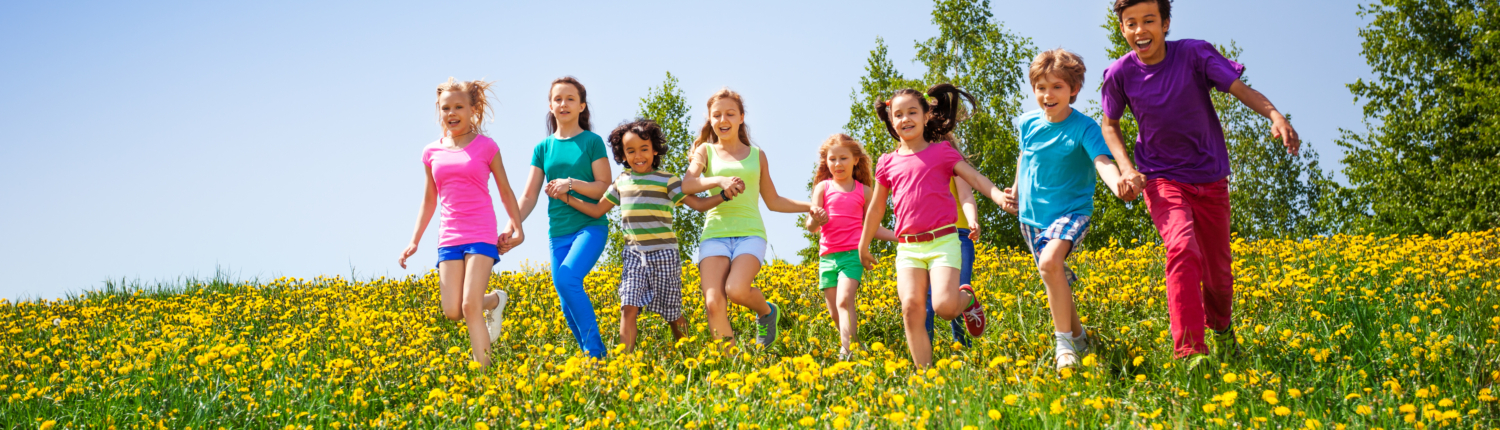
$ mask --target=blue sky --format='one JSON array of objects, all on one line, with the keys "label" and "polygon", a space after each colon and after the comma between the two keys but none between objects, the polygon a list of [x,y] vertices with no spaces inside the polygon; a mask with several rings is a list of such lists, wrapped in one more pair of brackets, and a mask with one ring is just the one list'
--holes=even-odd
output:
[{"label": "blue sky", "polygon": [[[423,185],[420,149],[439,135],[432,107],[435,86],[449,77],[495,80],[497,111],[487,133],[499,143],[513,184],[523,183],[532,147],[543,138],[548,82],[571,74],[587,85],[597,132],[634,115],[638,101],[670,71],[680,78],[698,125],[707,95],[724,85],[743,93],[754,140],[768,152],[773,180],[799,199],[819,142],[847,122],[849,99],[877,37],[884,37],[899,70],[914,77],[923,72],[912,60],[915,42],[935,35],[930,2],[661,2],[648,7],[609,2],[454,3],[450,2],[0,2],[0,245],[0,299],[49,298],[101,286],[105,279],[173,280],[185,276],[212,276],[218,267],[241,279],[344,274],[402,276],[431,268],[436,241],[431,227],[410,271],[395,265],[416,218]],[[1176,2],[1171,37],[1239,43],[1251,82],[1285,112],[1328,169],[1337,166],[1342,151],[1333,143],[1341,128],[1364,131],[1360,111],[1344,85],[1371,73],[1360,55],[1358,1],[1272,1],[1257,2]],[[995,18],[1042,49],[1065,47],[1084,56],[1091,78],[1076,106],[1098,98],[1094,84],[1107,62],[1102,22],[1109,2],[1100,0],[992,1]],[[529,240],[496,267],[502,271],[545,262],[546,220],[541,208],[524,225]],[[791,260],[804,243],[790,215],[764,212],[774,253]]]}]

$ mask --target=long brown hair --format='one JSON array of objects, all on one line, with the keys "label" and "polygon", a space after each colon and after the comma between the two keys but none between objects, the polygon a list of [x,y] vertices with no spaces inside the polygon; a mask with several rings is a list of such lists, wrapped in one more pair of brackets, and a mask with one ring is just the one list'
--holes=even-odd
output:
[{"label": "long brown hair", "polygon": [[[721,99],[732,99],[737,105],[741,116],[745,115],[745,109],[743,100],[739,93],[731,90],[726,87],[714,93],[708,100],[706,107],[709,115],[711,115],[712,106],[717,101]],[[705,118],[704,124],[701,128],[698,138],[693,143],[694,151],[701,144],[705,142],[718,142],[718,138],[713,126],[711,118]],[[742,122],[739,127],[737,135],[740,141],[746,145],[752,144],[749,137],[748,125]]]},{"label": "long brown hair", "polygon": [[814,181],[815,184],[831,178],[832,174],[827,164],[828,153],[835,147],[843,147],[847,149],[853,154],[856,161],[852,174],[853,179],[869,187],[874,187],[871,158],[863,149],[863,144],[855,139],[845,134],[840,133],[830,135],[819,148],[819,159],[818,166]]},{"label": "long brown hair", "polygon": [[[559,84],[567,84],[575,87],[579,94],[580,102],[585,108],[578,115],[579,126],[584,130],[591,131],[590,116],[590,111],[587,105],[587,92],[584,86],[575,78],[571,76],[564,76],[553,81],[549,88],[548,98],[550,103],[551,95],[550,93],[552,88]],[[549,135],[555,133],[558,127],[556,119],[549,109],[546,115],[546,126]]]},{"label": "long brown hair", "polygon": [[[483,134],[483,125],[486,118],[486,113],[492,109],[487,100],[487,95],[493,84],[482,80],[464,81],[458,81],[451,77],[447,81],[437,85],[436,96],[440,99],[444,92],[454,92],[466,94],[470,99],[470,104],[474,115],[470,118],[472,130],[475,134]],[[437,121],[445,136],[447,132],[443,123],[440,102],[435,102],[435,107],[438,111]]]},{"label": "long brown hair", "polygon": [[963,109],[962,102],[966,98],[971,106],[977,106],[976,99],[971,94],[949,83],[943,83],[931,87],[924,93],[911,89],[903,89],[895,92],[890,98],[876,102],[875,110],[880,120],[884,123],[889,134],[899,142],[901,138],[893,127],[890,115],[890,103],[897,97],[905,95],[919,98],[924,113],[932,113],[931,118],[924,124],[923,138],[929,142],[954,141],[952,133],[960,122],[967,118],[967,111]]}]

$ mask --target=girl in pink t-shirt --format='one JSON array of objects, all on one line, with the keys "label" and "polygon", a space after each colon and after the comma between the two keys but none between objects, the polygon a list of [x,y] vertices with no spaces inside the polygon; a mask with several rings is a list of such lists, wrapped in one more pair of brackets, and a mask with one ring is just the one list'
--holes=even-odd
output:
[{"label": "girl in pink t-shirt", "polygon": [[[840,334],[840,359],[848,360],[852,342],[857,342],[857,291],[862,279],[863,269],[860,261],[859,242],[867,204],[870,200],[873,187],[870,158],[858,141],[844,134],[834,134],[824,141],[819,151],[820,159],[811,196],[812,208],[804,226],[810,231],[821,235],[819,259],[820,279],[819,286],[823,293],[826,304]],[[895,242],[894,233],[882,226],[877,233],[877,238]]]},{"label": "girl in pink t-shirt", "polygon": [[[519,206],[509,185],[497,144],[488,137],[480,134],[488,106],[486,94],[491,84],[483,81],[455,81],[451,78],[437,88],[438,120],[445,133],[440,140],[426,146],[423,151],[423,162],[426,167],[426,187],[417,225],[410,241],[398,261],[402,268],[406,268],[406,260],[413,255],[436,209],[441,209],[438,262],[442,311],[449,320],[464,320],[470,339],[473,360],[485,367],[491,363],[489,353],[491,344],[499,337],[506,293],[502,290],[485,295],[491,269],[499,258],[499,246],[503,240],[508,250],[525,240],[519,224]],[[497,233],[497,223],[488,187],[489,176],[493,177],[510,219],[504,232]]]},{"label": "girl in pink t-shirt", "polygon": [[[950,84],[938,84],[924,93],[909,89],[898,90],[891,99],[877,104],[876,111],[891,135],[899,141],[897,149],[881,156],[875,174],[876,187],[871,202],[883,202],[893,196],[896,220],[898,292],[907,339],[914,363],[920,367],[931,366],[931,341],[925,329],[926,301],[930,284],[933,310],[938,317],[945,319],[963,317],[970,335],[982,336],[986,323],[983,308],[971,287],[959,285],[962,254],[956,226],[957,214],[949,184],[954,175],[973,185],[975,190],[1000,203],[1006,194],[967,163],[962,155],[950,145],[951,133],[961,119],[961,104],[964,98],[974,105],[973,96]],[[865,268],[872,268],[876,260],[869,250],[885,212],[885,204],[870,204],[866,215],[858,248]]]}]

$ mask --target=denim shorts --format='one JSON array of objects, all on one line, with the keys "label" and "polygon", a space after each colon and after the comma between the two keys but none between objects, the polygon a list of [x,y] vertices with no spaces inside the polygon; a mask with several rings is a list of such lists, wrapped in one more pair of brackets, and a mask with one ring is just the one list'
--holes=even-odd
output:
[{"label": "denim shorts", "polygon": [[477,254],[491,257],[496,265],[500,260],[498,249],[496,245],[482,242],[464,244],[438,248],[438,261],[437,265],[444,261],[455,260],[463,260],[467,254]]},{"label": "denim shorts", "polygon": [[762,265],[766,264],[765,257],[767,246],[767,239],[757,236],[741,236],[739,237],[723,237],[704,240],[699,245],[697,262],[701,264],[705,258],[719,256],[728,257],[731,262],[741,255],[751,255],[757,258]]}]

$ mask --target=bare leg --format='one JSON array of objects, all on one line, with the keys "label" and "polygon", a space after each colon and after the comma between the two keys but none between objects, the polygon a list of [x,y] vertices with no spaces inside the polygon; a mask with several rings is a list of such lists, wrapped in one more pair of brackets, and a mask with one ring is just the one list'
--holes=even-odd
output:
[{"label": "bare leg", "polygon": [[933,266],[930,272],[933,306],[936,316],[946,320],[951,320],[960,316],[965,308],[970,305],[972,297],[959,289],[960,270],[956,268],[943,266]]},{"label": "bare leg", "polygon": [[758,316],[762,316],[771,312],[770,307],[761,291],[753,286],[753,282],[761,266],[759,259],[750,255],[742,255],[733,261],[726,279],[725,290],[726,296],[731,302],[748,308]]},{"label": "bare leg", "polygon": [[1055,332],[1071,332],[1075,336],[1080,336],[1082,331],[1071,289],[1067,279],[1064,262],[1072,245],[1071,241],[1063,240],[1050,240],[1040,254],[1038,265],[1040,275],[1046,287],[1049,306],[1054,322]]},{"label": "bare leg", "polygon": [[669,323],[669,327],[672,333],[674,341],[679,340],[686,336],[686,333],[688,325],[685,315],[680,317],[676,320]]},{"label": "bare leg", "polygon": [[635,349],[638,330],[637,320],[640,312],[640,307],[626,305],[621,307],[620,336],[620,342],[625,345],[625,352],[628,353]]},{"label": "bare leg", "polygon": [[838,291],[837,285],[835,288],[822,289],[821,292],[825,301],[826,308],[831,318],[835,325],[835,329],[838,330],[841,323],[839,316],[837,303]]},{"label": "bare leg", "polygon": [[488,367],[491,363],[489,352],[491,347],[488,328],[483,315],[484,296],[488,286],[489,276],[495,261],[490,257],[478,254],[467,254],[464,261],[465,269],[463,304],[463,317],[469,336],[474,360],[483,366]]},{"label": "bare leg", "polygon": [[440,298],[441,308],[445,318],[451,321],[458,321],[463,319],[463,312],[462,308],[465,273],[465,260],[447,260],[439,263]]},{"label": "bare leg", "polygon": [[914,364],[919,368],[930,367],[932,350],[931,341],[925,330],[926,300],[928,285],[928,270],[908,267],[898,268],[898,294],[901,304],[902,318],[907,340]]},{"label": "bare leg", "polygon": [[704,303],[708,324],[712,335],[716,339],[728,338],[731,342],[735,336],[727,315],[727,308],[728,300],[725,294],[725,280],[729,271],[729,258],[722,256],[703,258],[700,262],[701,288],[704,294]]},{"label": "bare leg", "polygon": [[852,342],[858,342],[858,326],[857,293],[859,286],[859,281],[846,278],[840,278],[837,288],[837,316],[841,339],[841,347],[843,351],[848,351]]}]

